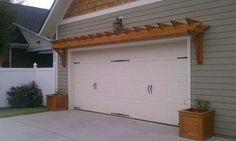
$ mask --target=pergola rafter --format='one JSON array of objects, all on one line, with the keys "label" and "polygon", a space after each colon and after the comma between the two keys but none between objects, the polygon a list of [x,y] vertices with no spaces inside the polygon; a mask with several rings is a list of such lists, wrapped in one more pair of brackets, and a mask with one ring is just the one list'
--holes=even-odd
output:
[{"label": "pergola rafter", "polygon": [[[124,28],[122,32],[108,32],[91,34],[86,36],[85,35],[78,37],[64,39],[53,41],[52,42],[53,48],[58,52],[61,57],[63,57],[61,62],[67,62],[63,60],[66,58],[64,54],[65,54],[66,50],[72,48],[79,48],[92,46],[109,44],[116,43],[135,41],[154,39],[162,38],[175,37],[189,35],[192,37],[192,40],[196,50],[196,54],[197,64],[202,64],[203,62],[203,35],[205,31],[210,27],[206,25],[202,25],[202,23],[198,21],[191,19],[187,18],[189,19],[186,19],[187,23],[184,23],[175,21],[171,21],[171,24],[157,23],[157,25],[146,25],[142,27]],[[65,63],[61,63],[64,64],[65,67]]]}]

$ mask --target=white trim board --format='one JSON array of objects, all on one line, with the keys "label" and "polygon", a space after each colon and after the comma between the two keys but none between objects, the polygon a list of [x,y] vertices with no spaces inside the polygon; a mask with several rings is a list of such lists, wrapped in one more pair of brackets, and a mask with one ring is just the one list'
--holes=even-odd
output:
[{"label": "white trim board", "polygon": [[47,17],[45,22],[43,24],[39,32],[39,35],[41,35],[43,31],[43,30],[45,27],[48,21],[52,14],[52,10],[53,12],[54,10],[55,9],[58,2],[58,0],[55,0],[52,6],[51,7],[50,11]]},{"label": "white trim board", "polygon": [[39,33],[39,35],[43,35],[42,36],[53,38],[52,37],[54,34],[56,29],[56,25],[57,26],[59,22],[61,22],[67,10],[71,4],[72,0],[55,0],[55,1],[46,20],[45,21]]},{"label": "white trim board", "polygon": [[156,2],[163,1],[161,0],[137,0],[137,1],[129,3],[122,5],[117,6],[102,10],[86,14],[79,16],[74,17],[66,19],[65,19],[60,23],[58,24],[61,25],[71,23],[77,21],[83,20],[95,17],[107,14],[116,12],[132,8],[144,5],[150,4]]}]

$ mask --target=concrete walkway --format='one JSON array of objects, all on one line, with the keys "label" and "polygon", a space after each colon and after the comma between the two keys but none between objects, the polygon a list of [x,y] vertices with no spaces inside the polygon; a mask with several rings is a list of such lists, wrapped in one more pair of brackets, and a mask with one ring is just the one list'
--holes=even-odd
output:
[{"label": "concrete walkway", "polygon": [[[0,118],[0,140],[3,141],[189,141],[191,140],[180,138],[178,136],[178,128],[176,127],[168,126],[147,122],[115,117],[107,115],[93,113],[81,111],[65,111],[61,112],[50,112],[28,115],[21,116],[8,118]],[[230,141],[225,139],[213,137],[208,141]]]}]

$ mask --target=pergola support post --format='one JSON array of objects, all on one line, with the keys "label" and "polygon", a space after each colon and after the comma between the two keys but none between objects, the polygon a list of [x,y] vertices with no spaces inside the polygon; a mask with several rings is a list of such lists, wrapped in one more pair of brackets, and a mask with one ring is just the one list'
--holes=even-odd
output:
[{"label": "pergola support post", "polygon": [[55,50],[58,54],[61,60],[61,63],[63,67],[66,67],[66,59],[67,55],[66,57],[67,51],[67,49],[55,49]]}]

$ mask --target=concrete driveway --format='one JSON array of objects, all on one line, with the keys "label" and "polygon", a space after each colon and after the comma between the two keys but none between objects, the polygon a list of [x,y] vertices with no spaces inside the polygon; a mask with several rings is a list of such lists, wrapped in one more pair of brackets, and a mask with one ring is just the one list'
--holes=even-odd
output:
[{"label": "concrete driveway", "polygon": [[[21,116],[8,118],[0,118],[0,140],[3,141],[191,141],[186,139],[180,138],[178,136],[178,128],[176,127],[168,126],[147,122],[123,118],[100,114],[93,113],[82,111],[64,111],[60,112],[50,112],[28,115]],[[213,137],[208,141],[229,141],[225,139]]]}]

